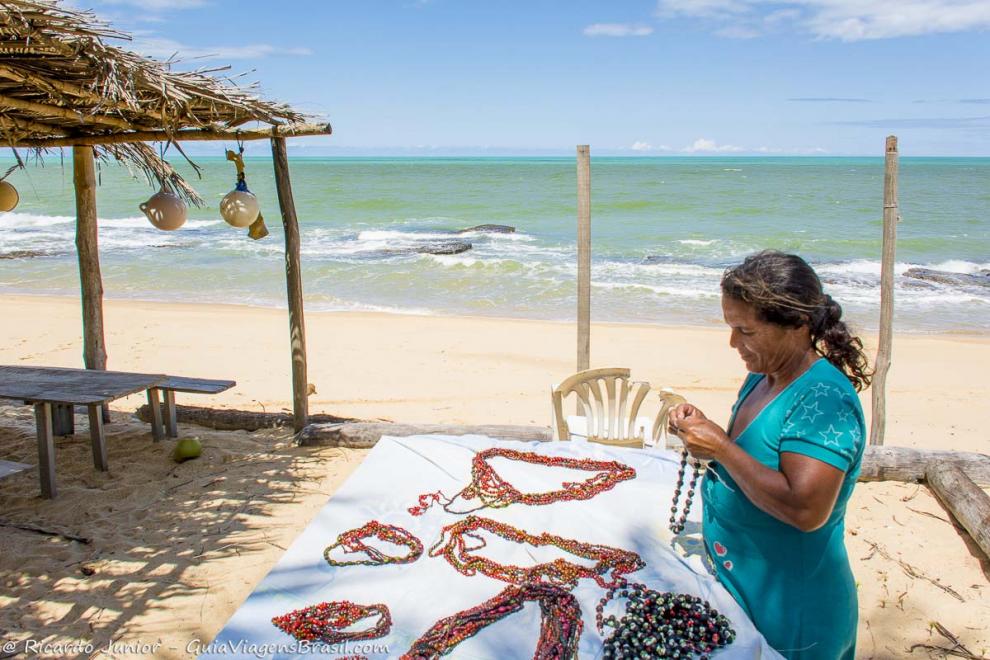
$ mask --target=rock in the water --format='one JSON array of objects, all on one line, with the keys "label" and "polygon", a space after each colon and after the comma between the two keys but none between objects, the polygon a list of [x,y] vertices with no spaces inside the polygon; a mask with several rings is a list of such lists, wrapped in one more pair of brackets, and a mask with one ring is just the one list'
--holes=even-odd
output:
[{"label": "rock in the water", "polygon": [[65,252],[57,252],[33,250],[15,250],[13,251],[4,253],[0,253],[0,259],[19,259],[26,258],[47,257],[62,256]]},{"label": "rock in the water", "polygon": [[912,268],[905,271],[904,276],[911,278],[953,286],[971,286],[973,285],[990,287],[990,271],[983,270],[976,274],[957,273],[923,268]]},{"label": "rock in the water", "polygon": [[516,231],[515,227],[495,224],[483,224],[458,231],[457,233],[461,234],[470,232],[489,233],[513,233]]},{"label": "rock in the water", "polygon": [[458,254],[470,250],[473,246],[471,242],[456,240],[451,241],[442,241],[415,247],[414,252],[421,253],[439,255],[447,255]]}]

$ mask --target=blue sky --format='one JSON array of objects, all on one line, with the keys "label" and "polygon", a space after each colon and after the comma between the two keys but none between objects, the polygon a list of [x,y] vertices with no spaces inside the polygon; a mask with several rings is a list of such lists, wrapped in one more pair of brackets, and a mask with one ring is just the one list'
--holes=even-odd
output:
[{"label": "blue sky", "polygon": [[898,134],[903,155],[990,155],[990,0],[713,0],[573,1],[389,0],[258,2],[249,0],[73,0],[136,35],[130,48],[161,58],[177,52],[195,66],[229,63],[234,72],[250,71],[243,80],[260,82],[263,93],[333,122],[333,137],[296,140],[296,150],[316,154],[572,154],[575,144],[588,143],[598,155],[776,154],[882,155],[885,135]]}]

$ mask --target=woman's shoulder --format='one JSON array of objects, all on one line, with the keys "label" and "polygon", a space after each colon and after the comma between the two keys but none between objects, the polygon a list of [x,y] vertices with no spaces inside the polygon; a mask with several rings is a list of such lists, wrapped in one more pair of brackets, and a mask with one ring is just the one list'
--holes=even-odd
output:
[{"label": "woman's shoulder", "polygon": [[799,399],[805,397],[810,393],[816,398],[828,397],[832,398],[836,397],[841,399],[850,397],[858,402],[858,394],[847,376],[839,369],[825,358],[819,358],[795,384],[793,394]]}]

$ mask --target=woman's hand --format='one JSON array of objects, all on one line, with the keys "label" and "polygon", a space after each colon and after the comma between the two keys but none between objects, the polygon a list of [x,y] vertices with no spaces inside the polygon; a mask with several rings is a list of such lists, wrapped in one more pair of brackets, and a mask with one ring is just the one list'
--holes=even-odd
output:
[{"label": "woman's hand", "polygon": [[716,459],[718,455],[726,445],[731,443],[724,430],[705,416],[698,408],[690,404],[681,404],[673,409],[669,415],[668,422],[670,429],[680,438],[691,455],[697,459],[706,460]]}]

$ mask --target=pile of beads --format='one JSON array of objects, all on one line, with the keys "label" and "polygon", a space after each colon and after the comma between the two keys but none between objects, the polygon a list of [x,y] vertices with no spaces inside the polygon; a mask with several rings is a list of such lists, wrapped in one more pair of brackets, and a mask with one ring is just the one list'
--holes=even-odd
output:
[{"label": "pile of beads", "polygon": [[[419,558],[423,551],[423,545],[417,538],[402,528],[373,520],[359,528],[345,532],[339,535],[335,543],[327,547],[324,551],[324,556],[327,562],[333,566],[400,564],[410,563]],[[363,539],[375,537],[383,541],[406,546],[410,551],[408,555],[396,557],[387,555],[375,548],[364,543]],[[340,561],[331,558],[330,554],[336,548],[342,546],[347,553],[362,552],[366,553],[370,559],[349,561]]]},{"label": "pile of beads", "polygon": [[678,477],[674,492],[669,523],[670,529],[675,535],[683,531],[691,506],[697,482],[701,473],[702,464],[700,460],[694,458],[693,471],[686,495],[683,511],[679,519],[677,517],[679,500],[684,482],[688,459],[688,452],[685,448],[682,453]]},{"label": "pile of beads", "polygon": [[463,641],[495,622],[522,609],[526,601],[538,601],[541,609],[541,623],[540,636],[533,656],[534,660],[569,660],[576,657],[579,640],[583,627],[580,608],[575,597],[559,587],[541,584],[510,586],[493,598],[479,605],[440,620],[410,647],[401,660],[434,660],[446,654]]},{"label": "pile of beads", "polygon": [[[736,637],[728,619],[699,598],[688,594],[663,593],[648,589],[645,585],[625,582],[621,585],[610,588],[596,608],[596,621],[598,629],[603,635],[605,626],[613,627],[613,632],[605,639],[602,658],[606,660],[624,658],[694,658],[696,654],[703,660],[708,660],[712,652],[731,643]],[[618,619],[614,615],[604,617],[604,606],[616,595],[627,599],[625,615]]]},{"label": "pile of beads", "polygon": [[[449,507],[459,496],[468,501],[477,497],[482,504],[475,511],[485,507],[500,508],[515,503],[531,505],[545,505],[560,501],[586,500],[612,488],[621,481],[635,478],[636,473],[633,468],[616,461],[602,461],[551,456],[502,448],[493,448],[477,453],[472,462],[472,482],[453,498],[445,498],[441,492],[420,495],[419,505],[408,510],[413,515],[421,515],[434,503],[446,500],[442,508],[449,513],[467,513],[471,511],[451,511]],[[559,490],[542,493],[523,493],[496,473],[488,461],[496,457],[552,467],[560,467],[580,470],[597,471],[596,475],[582,482],[565,482]]]},{"label": "pile of beads", "polygon": [[[272,623],[281,630],[299,640],[318,641],[328,644],[334,644],[345,641],[373,639],[385,636],[390,632],[392,623],[390,613],[386,605],[378,604],[364,606],[347,601],[332,601],[317,604],[273,618]],[[363,631],[346,632],[342,630],[361,620],[377,614],[380,618],[374,627]]]},{"label": "pile of beads", "polygon": [[[438,541],[428,552],[431,557],[444,556],[457,571],[466,576],[472,576],[479,572],[490,577],[514,584],[550,584],[572,588],[580,578],[593,578],[603,589],[619,582],[622,575],[641,569],[646,565],[636,553],[603,545],[585,543],[545,533],[534,535],[490,519],[471,515],[444,528]],[[560,559],[526,568],[501,564],[471,553],[486,546],[485,540],[473,531],[483,530],[517,543],[526,543],[536,546],[554,546],[578,557],[593,560],[597,563],[592,567],[576,564]],[[465,539],[470,537],[479,543],[469,547]],[[609,574],[613,577],[610,582],[604,578]],[[449,540],[443,541],[449,533]]]}]

